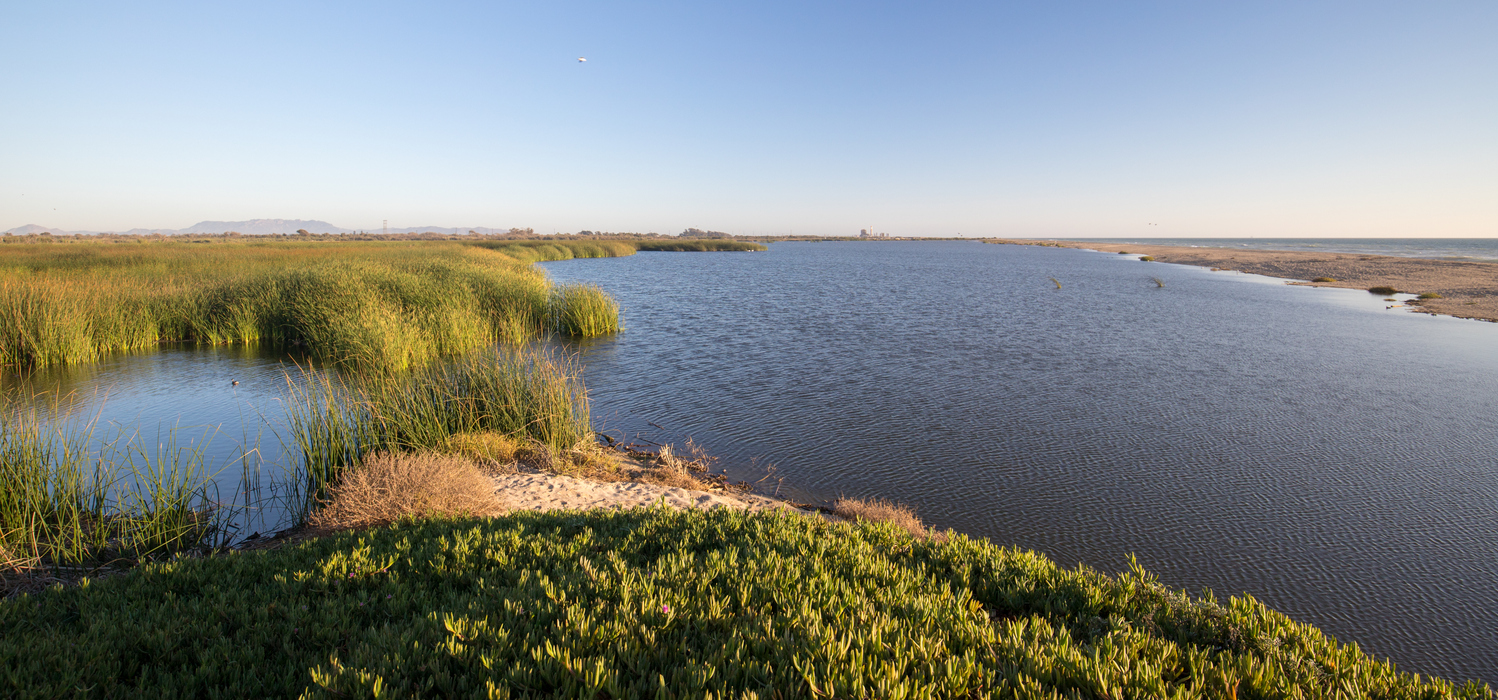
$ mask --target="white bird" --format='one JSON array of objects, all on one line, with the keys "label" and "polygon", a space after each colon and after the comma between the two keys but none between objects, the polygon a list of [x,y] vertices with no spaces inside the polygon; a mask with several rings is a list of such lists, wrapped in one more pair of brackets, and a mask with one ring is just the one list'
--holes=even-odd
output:
[{"label": "white bird", "polygon": [[585,62],[588,60],[584,57],[579,57],[578,60],[578,62]]}]

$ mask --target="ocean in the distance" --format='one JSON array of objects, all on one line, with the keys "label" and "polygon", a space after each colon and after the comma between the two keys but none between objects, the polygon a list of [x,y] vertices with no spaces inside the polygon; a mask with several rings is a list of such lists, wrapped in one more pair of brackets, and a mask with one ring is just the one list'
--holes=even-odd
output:
[{"label": "ocean in the distance", "polygon": [[1291,238],[1072,238],[1064,240],[1121,244],[1160,245],[1321,252],[1378,255],[1401,257],[1488,262],[1498,262],[1498,238],[1328,238],[1323,239]]}]

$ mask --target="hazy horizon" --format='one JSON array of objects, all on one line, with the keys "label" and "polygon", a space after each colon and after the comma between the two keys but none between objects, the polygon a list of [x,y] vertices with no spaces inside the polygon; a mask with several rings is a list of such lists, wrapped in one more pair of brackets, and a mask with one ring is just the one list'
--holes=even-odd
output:
[{"label": "hazy horizon", "polygon": [[1498,109],[1498,5],[1480,2],[1214,5],[1080,2],[1043,4],[761,3],[752,5],[443,3],[413,7],[266,3],[242,6],[82,3],[12,3],[3,12],[9,36],[0,81],[12,107],[0,114],[0,225],[95,231],[187,228],[196,222],[294,214],[373,232],[386,220],[437,226],[531,227],[539,233],[598,230],[674,233],[692,226],[748,235],[853,235],[870,226],[889,235],[1052,238],[1498,238]]}]

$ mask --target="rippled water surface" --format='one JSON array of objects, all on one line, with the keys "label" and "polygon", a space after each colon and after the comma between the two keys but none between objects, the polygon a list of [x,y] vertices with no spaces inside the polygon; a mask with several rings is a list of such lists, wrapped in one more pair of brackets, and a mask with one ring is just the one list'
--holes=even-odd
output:
[{"label": "rippled water surface", "polygon": [[662,253],[546,264],[555,279],[596,282],[622,300],[626,332],[583,347],[596,421],[618,433],[666,442],[693,436],[752,476],[772,462],[783,489],[806,497],[881,496],[912,504],[929,523],[1044,552],[1061,562],[1119,571],[1130,551],[1171,585],[1226,594],[1251,593],[1267,604],[1417,672],[1498,681],[1498,325],[1404,313],[1361,291],[1288,287],[1277,281],[1077,250],[957,242],[777,243],[766,253],[708,254]]}]

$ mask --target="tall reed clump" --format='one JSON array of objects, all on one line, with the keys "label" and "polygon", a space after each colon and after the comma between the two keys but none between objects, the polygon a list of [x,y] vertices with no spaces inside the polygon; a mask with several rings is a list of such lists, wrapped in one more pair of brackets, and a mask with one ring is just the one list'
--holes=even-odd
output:
[{"label": "tall reed clump", "polygon": [[291,380],[287,403],[293,440],[304,456],[302,482],[306,491],[293,500],[307,508],[326,498],[330,486],[337,483],[343,472],[375,452],[408,452],[436,449],[447,445],[453,436],[474,433],[498,433],[523,441],[535,441],[560,452],[592,440],[588,398],[578,368],[572,360],[554,353],[531,349],[501,349],[475,354],[403,374],[340,380],[327,373],[308,372]]},{"label": "tall reed clump", "polygon": [[560,334],[576,337],[595,337],[619,332],[621,326],[619,306],[615,300],[597,286],[579,283],[562,285],[552,288],[549,317],[551,329]]},{"label": "tall reed clump", "polygon": [[98,563],[121,558],[137,560],[212,543],[222,534],[224,512],[209,500],[209,475],[201,450],[180,445],[171,434],[151,448],[137,435],[96,442],[96,425],[60,419],[48,422],[33,409],[7,411],[0,419],[0,549],[8,554],[10,569],[65,564]]}]

